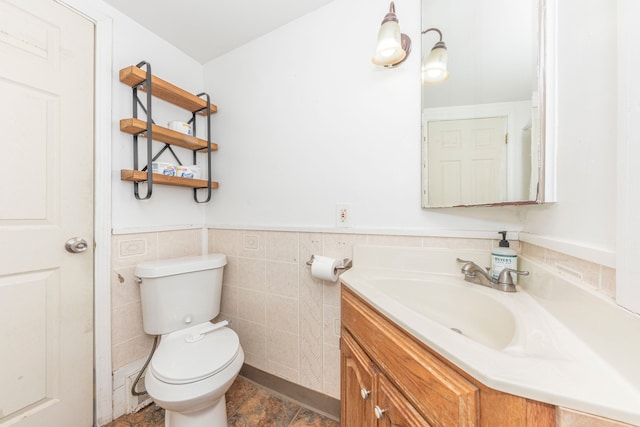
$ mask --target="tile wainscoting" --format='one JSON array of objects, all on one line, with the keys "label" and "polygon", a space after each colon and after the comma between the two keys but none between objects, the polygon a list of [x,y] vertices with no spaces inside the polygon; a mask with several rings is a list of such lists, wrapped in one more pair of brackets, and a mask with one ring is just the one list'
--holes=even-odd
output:
[{"label": "tile wainscoting", "polygon": [[139,402],[143,401],[145,397],[135,398],[130,395],[130,386],[125,377],[134,378],[152,349],[153,338],[143,332],[139,285],[134,280],[134,267],[141,262],[202,254],[202,229],[183,230],[113,235],[111,249],[111,333],[112,383],[112,416],[116,418],[137,408]]},{"label": "tile wainscoting", "polygon": [[553,250],[527,243],[520,242],[520,254],[550,267],[558,274],[570,280],[578,283],[599,293],[608,299],[615,300],[616,290],[616,270],[610,267],[581,259]]},{"label": "tile wainscoting", "polygon": [[[339,398],[339,353],[340,297],[338,284],[314,279],[306,263],[312,254],[323,255],[335,258],[351,258],[354,245],[365,244],[456,249],[468,248],[491,251],[498,240],[341,233],[218,229],[209,229],[206,236],[208,253],[219,252],[227,256],[229,265],[225,268],[221,317],[233,320],[231,327],[239,334],[248,365],[334,398]],[[139,289],[133,278],[134,267],[138,262],[202,254],[204,232],[199,229],[113,235],[112,243],[111,304],[112,367],[114,372],[147,357],[153,340],[143,332]],[[615,293],[615,270],[533,245],[512,241],[512,247],[518,252],[554,267],[559,273],[580,281],[611,299]],[[122,399],[114,391],[114,403]]]},{"label": "tile wainscoting", "polygon": [[454,248],[470,247],[491,250],[492,240],[438,238],[357,234],[213,229],[209,233],[209,252],[224,252],[228,258],[228,267],[225,271],[222,312],[221,317],[230,318],[241,339],[247,364],[295,383],[338,399],[340,392],[339,376],[340,298],[338,283],[327,282],[313,278],[306,263],[313,253],[339,259],[352,257],[354,244],[377,244],[393,246],[425,246]]},{"label": "tile wainscoting", "polygon": [[145,334],[142,327],[142,319],[140,295],[139,287],[134,279],[134,270],[136,265],[142,262],[186,256],[198,255],[202,253],[202,231],[198,229],[115,235],[112,236],[111,297],[111,331],[112,353],[112,367],[114,371],[136,361],[147,357],[152,346],[153,338]]}]

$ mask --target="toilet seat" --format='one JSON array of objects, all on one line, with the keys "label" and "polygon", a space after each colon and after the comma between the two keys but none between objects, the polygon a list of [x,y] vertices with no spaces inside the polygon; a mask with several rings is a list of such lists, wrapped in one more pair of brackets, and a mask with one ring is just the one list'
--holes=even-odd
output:
[{"label": "toilet seat", "polygon": [[158,380],[170,384],[186,384],[196,382],[210,377],[223,370],[234,361],[240,350],[239,338],[235,332],[227,327],[223,327],[205,334],[198,340],[193,341],[193,330],[198,330],[210,322],[205,323],[171,333],[163,337],[150,363],[150,371]]}]

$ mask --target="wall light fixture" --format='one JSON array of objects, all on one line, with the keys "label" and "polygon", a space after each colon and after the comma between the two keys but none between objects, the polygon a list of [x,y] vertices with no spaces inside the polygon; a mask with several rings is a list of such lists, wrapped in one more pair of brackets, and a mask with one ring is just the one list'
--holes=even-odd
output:
[{"label": "wall light fixture", "polygon": [[382,22],[381,27],[378,33],[378,40],[375,54],[372,59],[372,62],[377,65],[388,67],[396,66],[405,60],[410,51],[411,45],[411,39],[405,34],[401,33],[397,17],[395,13],[395,6],[393,0],[390,4],[389,11],[384,18]]},{"label": "wall light fixture", "polygon": [[436,42],[426,59],[423,58],[422,65],[422,85],[433,85],[441,83],[445,81],[449,78],[449,73],[447,69],[447,49],[446,45],[442,39],[442,32],[436,28],[430,28],[421,32],[424,34],[431,31],[439,33],[439,41]]}]

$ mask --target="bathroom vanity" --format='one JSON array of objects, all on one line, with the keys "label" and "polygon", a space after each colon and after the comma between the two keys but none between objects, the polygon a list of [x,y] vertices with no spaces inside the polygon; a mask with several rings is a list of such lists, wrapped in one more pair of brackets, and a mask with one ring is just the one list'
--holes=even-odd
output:
[{"label": "bathroom vanity", "polygon": [[[628,339],[640,330],[640,318],[568,282],[530,260],[521,259],[520,268],[532,272],[518,284],[518,292],[503,292],[463,281],[456,258],[463,257],[461,251],[363,246],[354,248],[354,267],[341,275],[341,422],[343,427],[364,426],[473,426],[494,427],[547,426],[574,427],[578,426],[619,427],[640,424],[640,392],[637,363],[640,353],[640,344]],[[485,266],[489,255],[479,251],[466,251],[463,258]]]},{"label": "bathroom vanity", "polygon": [[555,426],[555,406],[497,391],[487,387],[436,354],[428,347],[404,331],[343,285],[341,298],[342,322],[341,357],[341,406],[342,426],[369,426],[382,425],[464,427],[483,426],[538,427]]}]

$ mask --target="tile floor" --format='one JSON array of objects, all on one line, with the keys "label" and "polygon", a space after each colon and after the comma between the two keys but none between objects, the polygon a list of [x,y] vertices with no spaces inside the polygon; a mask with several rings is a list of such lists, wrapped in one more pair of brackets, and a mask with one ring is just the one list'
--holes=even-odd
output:
[{"label": "tile floor", "polygon": [[[228,421],[229,427],[339,427],[339,422],[312,411],[274,393],[244,378],[239,376],[226,395]],[[153,404],[136,413],[125,415],[110,423],[105,427],[164,427],[164,410]]]}]

